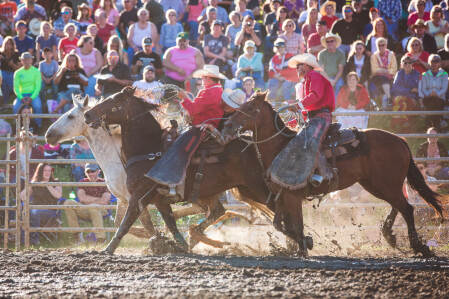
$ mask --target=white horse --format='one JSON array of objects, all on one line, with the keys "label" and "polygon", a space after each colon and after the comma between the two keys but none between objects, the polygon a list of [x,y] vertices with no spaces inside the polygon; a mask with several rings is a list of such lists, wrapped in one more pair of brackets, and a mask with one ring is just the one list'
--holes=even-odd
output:
[{"label": "white horse", "polygon": [[[126,173],[120,156],[121,144],[121,138],[120,134],[115,134],[109,135],[105,130],[101,129],[96,130],[89,127],[84,121],[84,111],[89,108],[88,97],[82,99],[74,97],[74,107],[57,119],[48,129],[45,135],[47,143],[51,144],[55,144],[70,140],[75,137],[82,136],[86,138],[89,145],[96,160],[103,171],[105,180],[108,188],[118,199],[118,205],[114,225],[119,226],[127,208],[130,195],[126,185]],[[145,228],[134,227],[130,229],[130,233],[139,237],[150,237],[156,233],[148,211],[145,208],[139,218]]]}]

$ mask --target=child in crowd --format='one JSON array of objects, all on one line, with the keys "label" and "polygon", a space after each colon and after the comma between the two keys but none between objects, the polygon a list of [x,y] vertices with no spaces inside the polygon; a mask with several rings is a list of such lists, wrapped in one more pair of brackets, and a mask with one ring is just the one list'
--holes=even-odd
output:
[{"label": "child in crowd", "polygon": [[57,105],[57,101],[55,100],[56,90],[56,86],[54,82],[54,79],[59,67],[58,63],[53,59],[53,53],[51,49],[47,47],[48,48],[44,48],[43,53],[44,60],[39,63],[39,71],[41,72],[42,80],[41,99],[47,102],[48,112],[51,113],[53,112],[53,108]]}]

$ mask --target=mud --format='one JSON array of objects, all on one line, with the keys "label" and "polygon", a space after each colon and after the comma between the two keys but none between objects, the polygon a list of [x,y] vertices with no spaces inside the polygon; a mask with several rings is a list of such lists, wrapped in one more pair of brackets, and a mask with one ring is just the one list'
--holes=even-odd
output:
[{"label": "mud", "polygon": [[427,297],[442,298],[449,296],[449,258],[441,257],[426,259],[414,257],[379,258],[356,258],[323,256],[304,259],[288,257],[254,257],[187,255],[145,256],[138,254],[120,254],[112,256],[103,255],[95,251],[79,252],[47,250],[17,253],[0,251],[0,297],[45,297],[60,298],[64,297],[81,298],[89,297],[116,298],[120,297],[133,298],[147,297],[174,298],[288,297],[357,297],[361,296],[395,298]]}]

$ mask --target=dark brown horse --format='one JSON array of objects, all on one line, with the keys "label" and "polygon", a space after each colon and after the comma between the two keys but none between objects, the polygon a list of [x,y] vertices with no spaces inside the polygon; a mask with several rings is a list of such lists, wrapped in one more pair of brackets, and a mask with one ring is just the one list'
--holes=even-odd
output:
[{"label": "dark brown horse", "polygon": [[[382,230],[383,235],[391,246],[396,247],[395,237],[392,233],[392,226],[399,210],[407,224],[410,245],[414,252],[428,256],[432,254],[427,246],[421,243],[415,228],[413,209],[404,196],[402,189],[406,177],[409,183],[437,213],[443,219],[442,207],[438,195],[429,188],[414,162],[409,148],[405,140],[391,133],[377,129],[363,130],[369,150],[365,153],[345,160],[337,161],[339,180],[338,190],[344,189],[358,182],[369,192],[375,196],[386,201],[391,204],[392,209],[384,223]],[[261,154],[261,159],[266,170],[273,160],[292,138],[278,134],[278,129],[292,137],[296,133],[288,129],[280,118],[276,117],[276,113],[269,103],[265,101],[266,93],[256,93],[251,100],[240,107],[239,113],[235,113],[225,124],[223,134],[226,139],[234,138],[239,131],[251,130]],[[300,247],[300,254],[307,255],[307,250],[303,247],[304,241],[302,209],[302,201],[305,195],[305,190],[293,191],[283,190],[281,198],[277,201],[275,226],[297,241]],[[319,188],[309,188],[311,195],[327,194],[328,190],[327,184],[322,184]],[[270,188],[275,194],[282,188],[270,183]]]},{"label": "dark brown horse", "polygon": [[[217,163],[205,164],[203,171],[204,177],[199,194],[198,204],[207,212],[207,219],[196,227],[196,232],[202,233],[206,228],[225,213],[225,210],[216,196],[229,189],[236,187],[243,196],[241,199],[272,216],[273,212],[269,210],[263,205],[269,192],[266,186],[253,148],[241,153],[246,144],[237,140],[226,146],[225,150]],[[162,151],[162,130],[160,125],[150,113],[159,107],[149,104],[141,99],[134,96],[134,89],[126,88],[121,92],[117,93],[85,112],[86,123],[95,128],[103,124],[120,124],[122,136],[122,153],[127,163],[131,158]],[[107,253],[113,253],[121,239],[125,235],[140,213],[149,203],[154,203],[160,212],[167,226],[174,237],[182,246],[186,247],[184,239],[178,231],[169,202],[156,191],[157,184],[143,176],[152,167],[157,160],[143,159],[126,167],[128,189],[132,194],[126,214],[118,230],[106,249]],[[196,171],[196,166],[190,166],[187,173],[185,195],[185,201],[189,200]]]}]

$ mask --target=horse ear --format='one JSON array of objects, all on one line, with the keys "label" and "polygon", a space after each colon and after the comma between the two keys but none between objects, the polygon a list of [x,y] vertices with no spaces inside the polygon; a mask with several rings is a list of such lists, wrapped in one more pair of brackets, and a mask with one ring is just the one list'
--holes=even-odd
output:
[{"label": "horse ear", "polygon": [[131,86],[127,86],[123,88],[121,92],[123,93],[131,96],[134,95],[136,88]]},{"label": "horse ear", "polygon": [[86,95],[83,102],[83,107],[87,107],[89,102],[89,97],[90,96]]}]

